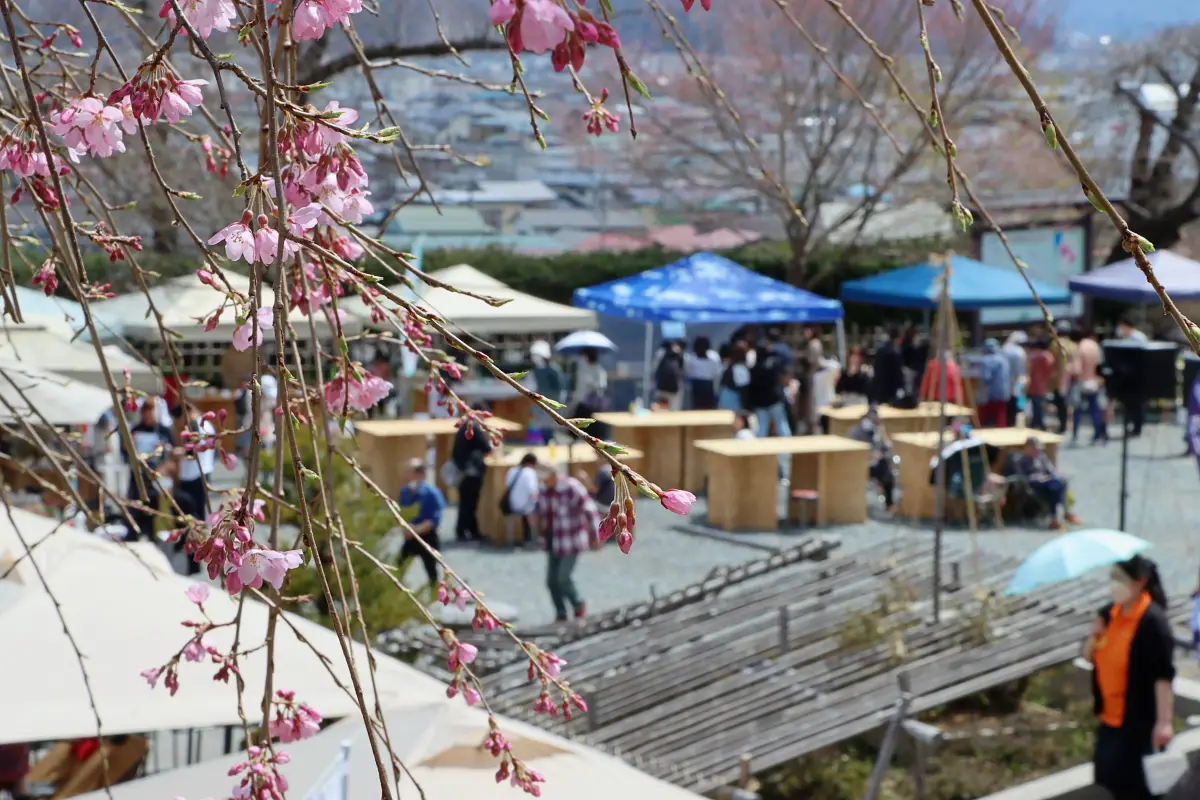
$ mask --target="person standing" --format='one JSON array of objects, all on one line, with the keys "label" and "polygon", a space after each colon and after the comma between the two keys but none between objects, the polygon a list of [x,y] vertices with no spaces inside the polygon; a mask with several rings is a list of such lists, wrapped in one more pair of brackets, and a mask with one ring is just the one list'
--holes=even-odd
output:
[{"label": "person standing", "polygon": [[[565,402],[566,388],[566,379],[558,365],[553,362],[551,348],[547,342],[539,340],[530,347],[530,357],[533,365],[532,374],[535,391],[553,402],[560,403]],[[551,419],[542,407],[535,405],[532,412],[532,427],[541,437],[543,442],[548,443],[552,441],[558,427]]]},{"label": "person standing", "polygon": [[[934,358],[929,360],[925,367],[918,393],[918,401],[940,402],[942,396],[941,373],[941,360]],[[945,398],[947,403],[965,405],[965,393],[961,370],[953,354],[947,350],[944,356],[946,367],[946,389]]]},{"label": "person standing", "polygon": [[886,339],[879,344],[874,356],[871,401],[878,404],[892,404],[903,399],[906,389],[900,332],[893,327],[888,330]]},{"label": "person standing", "polygon": [[[1123,425],[1128,428],[1130,436],[1136,437],[1141,435],[1144,424],[1146,402],[1143,396],[1135,395],[1124,400],[1129,407],[1123,409]],[[1124,317],[1117,324],[1117,334],[1121,340],[1139,344],[1144,344],[1150,342],[1148,336],[1134,325],[1131,319]],[[1141,387],[1133,386],[1134,390],[1141,394]]]},{"label": "person standing", "polygon": [[1047,403],[1052,399],[1052,385],[1057,369],[1057,361],[1049,349],[1049,343],[1043,339],[1028,344],[1028,354],[1026,394],[1031,414],[1030,428],[1046,431],[1045,412]]},{"label": "person standing", "polygon": [[547,585],[555,611],[556,622],[565,622],[568,617],[568,603],[575,618],[582,619],[586,612],[586,604],[572,579],[579,556],[586,551],[599,547],[598,533],[601,517],[598,506],[586,487],[576,478],[566,475],[559,475],[554,469],[543,469],[543,485],[536,504],[535,515],[547,554]]},{"label": "person standing", "polygon": [[1085,408],[1091,419],[1094,432],[1092,444],[1107,442],[1107,427],[1104,420],[1101,404],[1101,392],[1103,384],[1099,369],[1103,361],[1103,351],[1093,334],[1089,331],[1073,333],[1072,338],[1076,344],[1074,356],[1069,368],[1073,392],[1076,396],[1073,403],[1072,444],[1077,444],[1081,425]]},{"label": "person standing", "polygon": [[984,353],[978,362],[980,382],[980,396],[977,400],[979,420],[982,427],[1007,427],[1009,423],[1008,414],[1013,385],[1009,370],[1009,363],[996,339],[990,338],[984,342]]},{"label": "person standing", "polygon": [[693,342],[693,352],[688,354],[685,363],[685,369],[691,401],[690,408],[698,410],[709,410],[717,408],[717,398],[716,383],[722,372],[722,365],[718,354],[712,349],[711,342],[707,337],[700,336]]},{"label": "person standing", "polygon": [[676,340],[664,344],[659,353],[654,369],[655,401],[664,403],[671,412],[681,410],[683,403],[684,375],[684,356],[681,344]]},{"label": "person standing", "polygon": [[501,511],[506,516],[507,540],[515,545],[515,536],[513,528],[519,521],[522,531],[522,545],[527,546],[533,542],[532,517],[535,509],[539,486],[537,471],[538,461],[536,454],[526,453],[517,466],[510,468],[505,478],[505,492],[501,501]]},{"label": "person standing", "polygon": [[847,352],[845,368],[840,371],[835,384],[834,391],[842,405],[850,405],[867,404],[871,391],[872,373],[870,367],[866,365],[863,349],[860,345],[852,345]]},{"label": "person standing", "polygon": [[401,517],[408,525],[398,560],[399,575],[403,578],[408,563],[414,557],[421,559],[431,588],[438,583],[438,563],[434,553],[440,549],[439,529],[446,504],[442,491],[427,481],[426,464],[421,458],[408,461],[406,481],[399,494],[398,503]]},{"label": "person standing", "polygon": [[1143,556],[1114,565],[1110,573],[1110,586],[1113,602],[1101,608],[1093,621],[1092,633],[1083,645],[1083,657],[1094,665],[1092,680],[1095,712],[1099,721],[1094,754],[1095,784],[1106,789],[1117,800],[1152,800],[1144,771],[1143,759],[1167,746],[1173,738],[1174,700],[1172,685],[1176,672],[1173,664],[1174,638],[1166,613],[1167,601],[1156,564]]},{"label": "person standing", "polygon": [[[178,478],[174,491],[175,502],[181,512],[202,522],[206,519],[209,506],[207,492],[215,464],[216,446],[216,431],[211,422],[205,419],[194,406],[186,405],[185,409],[188,416],[187,429],[192,435],[188,437],[191,441],[191,453],[182,448],[178,449],[180,460]],[[199,574],[200,564],[189,557],[186,575]],[[180,552],[185,544],[182,538],[175,545],[175,551]]]},{"label": "person standing", "polygon": [[746,408],[747,404],[746,396],[751,377],[750,369],[747,363],[748,347],[744,341],[739,340],[731,343],[720,381],[720,386],[718,394],[718,408],[738,412]]},{"label": "person standing", "polygon": [[[791,350],[781,339],[781,333],[778,328],[772,328],[767,331],[764,344],[757,351],[754,365],[750,371],[750,381],[747,392],[747,405],[756,417],[758,435],[763,438],[772,434],[789,438],[792,434],[788,418],[785,394],[785,389],[791,379],[794,356]],[[781,479],[790,478],[790,456],[781,454],[779,458]]]},{"label": "person standing", "polygon": [[451,450],[451,460],[461,477],[457,488],[459,497],[456,525],[456,540],[460,542],[477,541],[481,538],[477,515],[486,467],[486,458],[492,451],[492,444],[485,428],[477,419],[469,418],[458,427]]},{"label": "person standing", "polygon": [[1007,337],[1001,351],[1008,363],[1011,387],[1007,407],[1007,425],[1016,425],[1018,415],[1021,410],[1019,400],[1022,385],[1025,381],[1027,373],[1026,363],[1027,359],[1027,354],[1024,347],[1028,341],[1028,335],[1022,331],[1015,331]]},{"label": "person standing", "polygon": [[[153,540],[155,532],[155,519],[160,500],[160,486],[157,470],[173,457],[175,438],[172,429],[161,422],[159,416],[159,398],[148,397],[143,400],[139,412],[139,422],[130,429],[133,446],[141,463],[133,463],[127,450],[123,447],[122,456],[130,468],[129,485],[126,495],[128,499],[146,508],[130,507],[129,514],[138,529],[127,534],[126,541]],[[143,504],[137,478],[139,471],[146,494],[146,498]]]}]

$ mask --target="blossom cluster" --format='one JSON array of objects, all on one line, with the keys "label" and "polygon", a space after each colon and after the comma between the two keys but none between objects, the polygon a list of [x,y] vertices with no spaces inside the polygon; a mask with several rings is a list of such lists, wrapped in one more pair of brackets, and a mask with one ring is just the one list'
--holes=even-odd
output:
[{"label": "blossom cluster", "polygon": [[295,692],[286,690],[277,690],[273,704],[276,712],[269,724],[269,734],[284,744],[311,737],[320,731],[322,719],[320,714],[307,705],[295,700]]}]

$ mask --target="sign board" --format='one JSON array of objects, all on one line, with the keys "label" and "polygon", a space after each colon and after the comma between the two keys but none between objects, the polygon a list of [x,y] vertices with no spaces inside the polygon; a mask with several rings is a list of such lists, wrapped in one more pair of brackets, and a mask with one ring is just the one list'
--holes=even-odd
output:
[{"label": "sign board", "polygon": [[[1071,278],[1082,274],[1088,264],[1083,226],[1078,225],[1061,226],[1009,231],[1005,233],[1012,251],[1028,266],[1027,274],[1032,279],[1046,284],[1065,288]],[[1026,307],[986,309],[981,312],[981,322],[985,325],[1025,323],[1036,323],[1043,319],[1037,304]],[[1008,269],[1016,269],[999,238],[994,232],[986,232],[981,239],[980,260],[985,264]],[[1070,306],[1049,306],[1049,310],[1056,318],[1079,318],[1083,312],[1083,298],[1075,295]]]}]

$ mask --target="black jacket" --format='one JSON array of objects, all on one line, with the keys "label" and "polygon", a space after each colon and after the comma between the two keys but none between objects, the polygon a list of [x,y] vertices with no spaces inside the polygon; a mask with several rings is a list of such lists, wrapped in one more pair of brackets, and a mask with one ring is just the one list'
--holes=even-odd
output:
[{"label": "black jacket", "polygon": [[[1122,727],[1149,734],[1155,725],[1157,712],[1154,685],[1161,680],[1172,681],[1176,673],[1173,663],[1175,643],[1170,624],[1164,609],[1152,602],[1140,620],[1130,647],[1125,713]],[[1103,701],[1095,671],[1093,669],[1092,682],[1095,714],[1099,716],[1103,710]],[[1108,604],[1098,611],[1106,626],[1110,619],[1112,604]]]},{"label": "black jacket", "polygon": [[893,342],[886,342],[879,347],[874,358],[871,398],[874,402],[882,404],[892,403],[900,392],[906,389],[903,367],[903,358],[899,347]]},{"label": "black jacket", "polygon": [[[453,443],[451,454],[451,459],[465,477],[478,477],[483,475],[485,456],[492,451],[491,443],[486,432],[481,424],[477,421],[472,420],[461,425],[456,433]],[[470,437],[466,436],[469,428],[471,433]]]}]

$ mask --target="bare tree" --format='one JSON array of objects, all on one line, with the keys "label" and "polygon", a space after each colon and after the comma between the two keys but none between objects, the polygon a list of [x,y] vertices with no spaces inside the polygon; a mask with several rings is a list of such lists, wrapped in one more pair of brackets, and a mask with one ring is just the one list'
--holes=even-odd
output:
[{"label": "bare tree", "polygon": [[[1159,248],[1173,247],[1181,240],[1184,227],[1200,218],[1200,45],[1200,25],[1188,29],[1171,31],[1135,55],[1114,85],[1114,92],[1132,108],[1136,123],[1128,169],[1129,186],[1126,204],[1130,225]],[[1129,257],[1118,240],[1113,246],[1108,257],[1109,263]],[[1161,94],[1161,98],[1150,96],[1144,90],[1149,85],[1152,94]]]},{"label": "bare tree", "polygon": [[[830,277],[831,266],[809,277],[811,255],[832,241],[853,246],[887,196],[918,195],[945,176],[926,132],[867,45],[823,0],[790,2],[784,11],[772,0],[747,0],[734,29],[726,31],[721,48],[694,49],[667,22],[663,25],[689,69],[683,77],[659,77],[658,100],[649,106],[645,140],[630,148],[636,167],[693,213],[722,201],[768,213],[781,220],[793,255],[789,278],[794,283],[817,283]],[[938,95],[952,131],[968,121],[978,123],[1002,114],[1010,88],[1000,84],[997,55],[985,45],[986,34],[977,20],[958,21],[945,3],[929,10],[931,34],[943,72]],[[914,90],[923,85],[920,41],[908,0],[884,0],[855,7],[855,20]],[[1026,4],[1006,3],[1009,21],[1020,24]],[[928,96],[914,100],[928,109]]]}]

